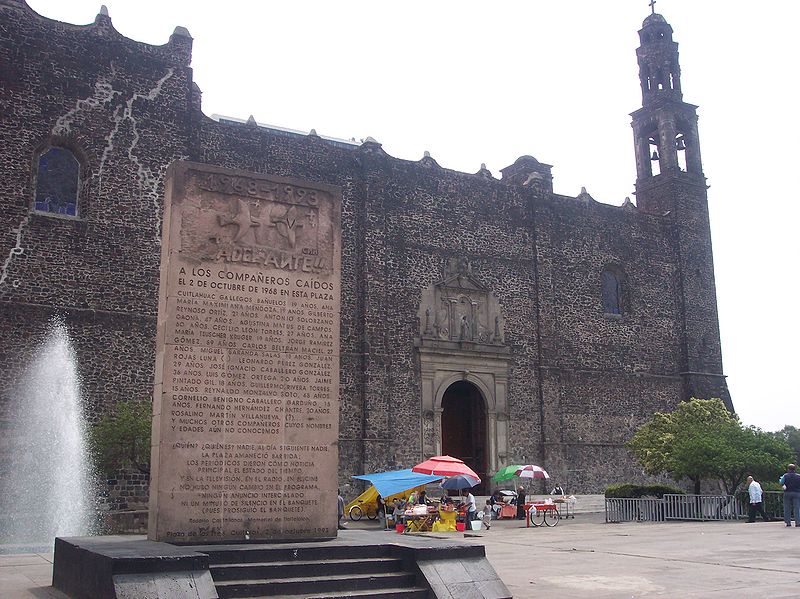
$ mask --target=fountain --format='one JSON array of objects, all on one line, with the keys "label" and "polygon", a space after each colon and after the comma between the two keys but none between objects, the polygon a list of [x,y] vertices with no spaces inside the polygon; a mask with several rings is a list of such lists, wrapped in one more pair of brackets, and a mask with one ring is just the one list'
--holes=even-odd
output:
[{"label": "fountain", "polygon": [[19,380],[10,411],[10,429],[5,444],[10,443],[10,457],[2,467],[4,471],[0,473],[0,538],[5,543],[52,548],[54,537],[93,534],[95,527],[95,503],[96,494],[86,440],[86,429],[80,392],[80,382],[74,353],[64,322],[54,320],[34,359]]}]

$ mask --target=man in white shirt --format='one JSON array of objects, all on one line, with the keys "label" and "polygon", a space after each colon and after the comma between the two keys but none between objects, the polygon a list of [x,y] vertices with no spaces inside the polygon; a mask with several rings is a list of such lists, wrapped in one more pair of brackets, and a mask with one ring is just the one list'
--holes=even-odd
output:
[{"label": "man in white shirt", "polygon": [[748,490],[750,502],[749,505],[749,518],[747,522],[751,523],[755,522],[757,513],[761,515],[763,521],[768,522],[770,520],[765,513],[763,507],[763,492],[760,485],[752,476],[748,476],[747,480],[748,484]]},{"label": "man in white shirt", "polygon": [[466,527],[469,528],[469,522],[476,519],[477,511],[476,501],[474,495],[469,490],[466,501],[467,507],[467,522]]}]

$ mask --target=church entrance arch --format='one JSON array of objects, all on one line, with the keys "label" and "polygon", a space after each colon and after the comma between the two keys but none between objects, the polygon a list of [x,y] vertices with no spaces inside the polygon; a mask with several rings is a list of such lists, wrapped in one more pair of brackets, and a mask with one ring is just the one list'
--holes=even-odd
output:
[{"label": "church entrance arch", "polygon": [[488,472],[487,413],[485,399],[478,387],[468,381],[463,380],[452,383],[444,392],[441,403],[442,453],[460,458],[485,481],[473,489],[473,493],[483,494],[484,488],[492,473]]},{"label": "church entrance arch", "polygon": [[484,479],[484,486],[477,491],[488,489],[490,476],[510,459],[508,443],[509,415],[507,400],[508,379],[512,360],[511,348],[505,343],[505,322],[498,299],[473,273],[470,263],[462,258],[451,258],[445,263],[444,278],[422,290],[419,312],[419,336],[415,339],[421,388],[421,444],[423,457],[446,454],[463,459]]}]

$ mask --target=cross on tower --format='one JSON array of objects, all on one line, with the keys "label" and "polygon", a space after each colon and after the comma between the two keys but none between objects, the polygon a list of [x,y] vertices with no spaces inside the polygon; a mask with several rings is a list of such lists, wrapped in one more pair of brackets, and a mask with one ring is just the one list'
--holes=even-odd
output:
[{"label": "cross on tower", "polygon": [[656,0],[651,0],[649,4],[649,5],[651,8],[651,14],[655,14],[655,11],[654,6],[656,2]]}]

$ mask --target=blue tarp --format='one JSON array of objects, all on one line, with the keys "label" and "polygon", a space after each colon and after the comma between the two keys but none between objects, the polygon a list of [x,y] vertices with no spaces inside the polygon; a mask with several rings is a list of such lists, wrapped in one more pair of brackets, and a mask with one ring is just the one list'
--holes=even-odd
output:
[{"label": "blue tarp", "polygon": [[374,485],[380,495],[386,497],[423,485],[441,480],[444,477],[438,476],[421,474],[413,472],[409,469],[394,471],[353,476],[353,478],[367,481]]}]

